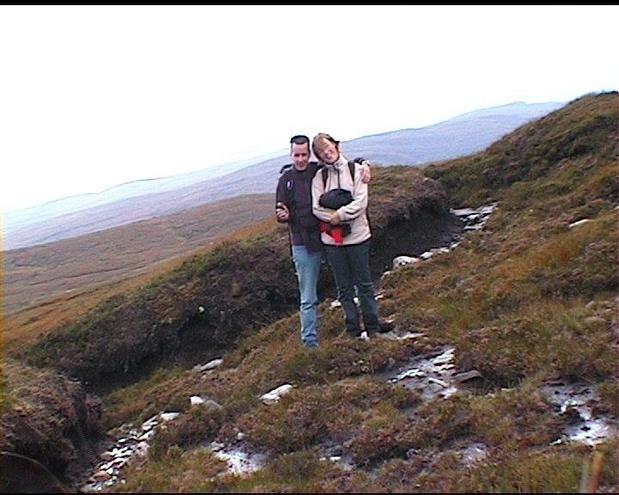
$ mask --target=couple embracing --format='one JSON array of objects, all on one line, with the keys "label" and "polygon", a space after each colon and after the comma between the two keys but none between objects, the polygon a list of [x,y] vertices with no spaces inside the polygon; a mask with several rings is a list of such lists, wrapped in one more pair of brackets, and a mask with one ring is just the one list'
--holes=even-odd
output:
[{"label": "couple embracing", "polygon": [[[352,337],[365,339],[379,331],[378,307],[369,267],[369,247],[371,232],[367,216],[368,186],[371,176],[368,162],[362,159],[349,162],[339,149],[339,142],[328,134],[320,133],[313,138],[311,147],[319,162],[310,161],[310,139],[305,135],[294,136],[290,142],[290,153],[293,163],[282,168],[276,192],[276,218],[279,223],[288,223],[292,256],[298,280],[300,297],[301,342],[307,348],[315,348],[319,346],[318,327],[318,307],[317,286],[322,255],[326,255],[337,286],[338,298],[343,307],[347,334]],[[360,315],[354,300],[355,294],[359,300],[365,332],[362,332]]]}]

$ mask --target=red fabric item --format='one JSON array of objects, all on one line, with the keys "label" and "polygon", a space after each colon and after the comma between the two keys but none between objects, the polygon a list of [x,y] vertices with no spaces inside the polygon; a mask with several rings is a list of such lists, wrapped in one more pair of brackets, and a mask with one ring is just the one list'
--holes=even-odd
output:
[{"label": "red fabric item", "polygon": [[341,246],[343,243],[343,235],[342,228],[338,226],[333,226],[329,223],[324,222],[320,222],[320,231],[321,233],[325,232],[329,235],[334,239],[337,246]]}]

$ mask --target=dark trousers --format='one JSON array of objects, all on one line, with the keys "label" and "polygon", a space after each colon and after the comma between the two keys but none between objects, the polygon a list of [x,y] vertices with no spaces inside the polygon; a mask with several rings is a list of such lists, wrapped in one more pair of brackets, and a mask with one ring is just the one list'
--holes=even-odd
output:
[{"label": "dark trousers", "polygon": [[353,298],[356,290],[359,300],[365,328],[369,335],[378,332],[378,307],[375,297],[374,287],[371,278],[369,264],[369,240],[357,245],[343,246],[331,246],[325,245],[326,256],[334,276],[337,287],[338,298],[345,312],[346,331],[351,335],[358,336],[361,332],[359,313]]}]

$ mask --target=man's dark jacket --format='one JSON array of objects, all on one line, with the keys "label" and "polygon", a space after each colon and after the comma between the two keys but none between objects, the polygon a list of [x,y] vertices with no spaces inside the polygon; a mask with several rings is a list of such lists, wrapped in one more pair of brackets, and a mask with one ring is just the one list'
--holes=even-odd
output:
[{"label": "man's dark jacket", "polygon": [[276,202],[282,202],[287,206],[290,213],[288,222],[291,235],[291,245],[303,245],[311,252],[321,251],[322,247],[320,236],[319,221],[312,213],[312,199],[311,194],[313,177],[320,166],[317,162],[309,162],[305,170],[299,172],[292,164],[282,167],[283,172],[280,176],[276,192]]}]

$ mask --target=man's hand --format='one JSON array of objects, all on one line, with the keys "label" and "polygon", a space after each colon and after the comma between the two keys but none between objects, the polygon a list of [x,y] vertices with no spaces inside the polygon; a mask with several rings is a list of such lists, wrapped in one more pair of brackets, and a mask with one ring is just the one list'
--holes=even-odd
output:
[{"label": "man's hand", "polygon": [[341,222],[341,220],[336,210],[331,214],[330,223],[332,225],[339,225]]},{"label": "man's hand", "polygon": [[361,168],[360,166],[361,174],[361,181],[365,184],[369,183],[371,179],[371,175],[370,164],[367,160],[363,160],[361,163]]},{"label": "man's hand", "polygon": [[280,202],[278,202],[276,206],[276,216],[279,221],[284,222],[288,221],[289,219],[289,211],[286,205]]}]

